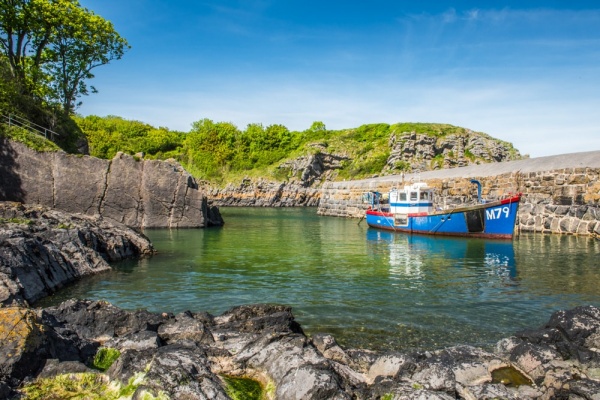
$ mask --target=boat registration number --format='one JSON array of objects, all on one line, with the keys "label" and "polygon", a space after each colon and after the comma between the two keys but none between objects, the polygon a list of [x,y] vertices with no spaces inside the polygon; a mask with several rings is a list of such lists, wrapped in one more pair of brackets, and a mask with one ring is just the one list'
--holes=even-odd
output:
[{"label": "boat registration number", "polygon": [[504,206],[506,207],[490,209],[486,210],[486,219],[491,220],[504,218],[508,218],[509,216],[510,210],[508,206]]}]

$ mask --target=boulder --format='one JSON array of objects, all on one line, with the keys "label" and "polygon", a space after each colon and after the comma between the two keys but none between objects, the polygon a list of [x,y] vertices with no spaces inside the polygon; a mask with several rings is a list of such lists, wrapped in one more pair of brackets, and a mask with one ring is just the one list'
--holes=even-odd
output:
[{"label": "boulder", "polygon": [[45,352],[44,347],[47,342],[43,327],[34,311],[19,307],[0,308],[0,359],[0,377],[9,377],[15,379],[22,379],[35,373],[43,366],[44,358],[40,356]]},{"label": "boulder", "polygon": [[[133,398],[142,398],[146,395],[163,396],[175,399],[229,399],[231,379],[253,379],[261,384],[267,398],[280,399],[468,399],[597,399],[600,391],[600,370],[593,358],[579,356],[573,349],[595,350],[600,327],[598,307],[587,306],[555,313],[542,328],[525,331],[500,341],[493,352],[465,345],[429,352],[379,354],[372,350],[344,349],[330,335],[316,334],[309,339],[294,320],[290,307],[275,305],[252,305],[235,307],[218,316],[187,311],[176,315],[123,310],[108,303],[88,300],[69,300],[58,306],[37,310],[13,307],[0,308],[0,395],[18,397],[18,389],[23,382],[36,377],[51,377],[59,374],[89,372],[99,374],[107,382],[133,385]],[[91,369],[94,356],[100,347],[120,349],[120,356],[104,373]]]}]

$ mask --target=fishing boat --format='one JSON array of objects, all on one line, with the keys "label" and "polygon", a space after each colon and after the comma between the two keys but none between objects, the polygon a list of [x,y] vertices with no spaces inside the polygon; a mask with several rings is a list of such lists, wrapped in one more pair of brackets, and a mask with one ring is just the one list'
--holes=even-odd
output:
[{"label": "fishing boat", "polygon": [[365,215],[368,226],[375,228],[397,232],[434,235],[457,236],[504,239],[512,239],[516,221],[521,194],[512,195],[506,198],[495,200],[482,200],[481,195],[481,183],[475,179],[470,181],[477,185],[478,194],[476,203],[448,209],[434,209],[434,189],[423,182],[418,182],[407,185],[402,189],[393,189],[388,193],[384,194],[374,191],[368,192],[363,195],[363,201],[369,205]]}]

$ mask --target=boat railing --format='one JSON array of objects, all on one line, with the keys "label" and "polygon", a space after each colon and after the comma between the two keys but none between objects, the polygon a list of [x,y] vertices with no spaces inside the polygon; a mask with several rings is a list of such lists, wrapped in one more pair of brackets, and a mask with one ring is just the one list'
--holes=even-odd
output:
[{"label": "boat railing", "polygon": [[521,197],[522,193],[515,193],[509,192],[503,194],[499,196],[495,196],[490,198],[471,198],[459,203],[452,203],[448,204],[446,201],[435,203],[434,201],[434,209],[437,211],[446,211],[455,209],[486,204],[502,201],[507,199],[511,199],[517,196]]},{"label": "boat railing", "polygon": [[389,200],[389,196],[385,196],[385,195],[379,192],[373,191],[363,193],[362,198],[362,202],[369,205],[369,209],[379,211],[384,211],[388,208]]}]

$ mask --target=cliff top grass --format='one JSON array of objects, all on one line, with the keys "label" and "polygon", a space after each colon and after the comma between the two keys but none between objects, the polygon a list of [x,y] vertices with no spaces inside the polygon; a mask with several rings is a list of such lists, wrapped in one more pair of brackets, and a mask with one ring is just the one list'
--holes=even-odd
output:
[{"label": "cliff top grass", "polygon": [[[300,157],[308,157],[317,153],[334,154],[349,158],[341,164],[336,179],[358,179],[382,173],[390,154],[390,137],[412,132],[433,137],[440,141],[449,136],[477,135],[489,140],[494,140],[517,153],[510,143],[499,141],[483,133],[448,124],[428,123],[366,124],[356,128],[336,130],[328,130],[323,122],[316,121],[305,131],[291,131],[282,125],[250,124],[243,130],[228,122],[216,122],[206,119],[195,122],[189,132],[172,131],[163,127],[157,128],[139,121],[126,120],[116,116],[89,116],[73,118],[87,138],[92,156],[110,159],[119,151],[131,154],[143,153],[145,158],[158,159],[175,158],[196,178],[221,186],[230,183],[240,182],[245,178],[263,178],[279,181],[298,178],[301,173],[291,168],[281,168],[282,163],[291,163]],[[407,165],[399,165],[400,170]]]},{"label": "cliff top grass", "polygon": [[50,140],[38,134],[29,131],[25,129],[13,126],[8,126],[0,125],[0,137],[4,137],[24,144],[30,148],[37,151],[42,152],[61,151],[60,147]]}]

